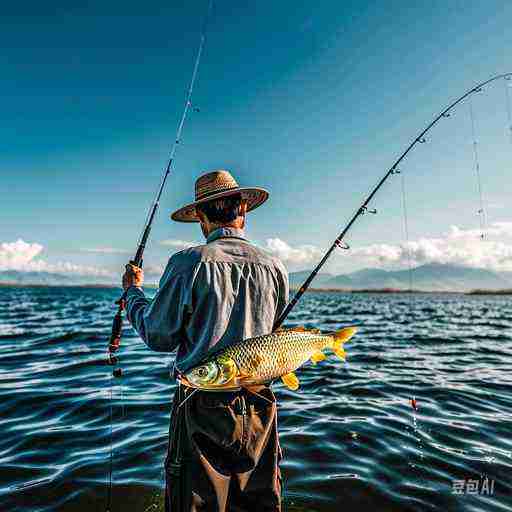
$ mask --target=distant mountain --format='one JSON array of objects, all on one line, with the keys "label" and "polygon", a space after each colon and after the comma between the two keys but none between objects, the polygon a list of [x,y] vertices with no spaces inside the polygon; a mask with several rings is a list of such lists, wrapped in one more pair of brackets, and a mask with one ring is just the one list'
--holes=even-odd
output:
[{"label": "distant mountain", "polygon": [[[484,269],[472,268],[454,265],[430,263],[412,269],[412,288],[417,290],[432,291],[459,291],[464,292],[478,289],[495,290],[512,289],[512,272],[504,272],[498,273]],[[352,273],[336,275],[328,273],[319,273],[312,284],[313,288],[354,290],[363,289],[410,289],[410,270],[390,271],[372,268],[367,268]],[[44,272],[0,271],[0,285],[7,284],[49,286],[92,285],[103,284],[109,284],[109,280],[104,278],[96,278],[89,276],[74,276]],[[290,286],[296,288],[303,284],[311,271],[290,272]]]},{"label": "distant mountain", "polygon": [[[472,268],[447,264],[430,263],[409,270],[390,271],[379,269],[365,269],[351,273],[328,277],[328,274],[321,274],[322,280],[313,280],[312,287],[317,288],[348,289],[352,290],[363,289],[382,289],[386,288],[401,289],[409,289],[411,276],[412,275],[412,289],[428,291],[468,291],[476,289],[487,289],[492,290],[508,288],[512,288],[512,273],[509,275],[501,274],[484,269]],[[307,270],[299,273],[303,282],[308,274]],[[290,273],[290,283],[296,282],[295,273]]]},{"label": "distant mountain", "polygon": [[103,281],[97,279],[89,276],[71,276],[62,274],[46,272],[33,272],[11,271],[0,271],[0,284],[30,285],[43,286],[63,286],[95,284],[101,284]]},{"label": "distant mountain", "polygon": [[[290,287],[297,288],[301,286],[309,275],[311,271],[305,270],[306,271],[301,271],[290,273],[289,279],[290,281]],[[334,277],[333,274],[327,273],[320,273],[315,277],[314,284],[315,287],[325,287],[326,283],[330,281]]]},{"label": "distant mountain", "polygon": [[512,283],[512,272],[510,271],[502,271],[504,272],[499,272],[498,275],[502,278]]}]

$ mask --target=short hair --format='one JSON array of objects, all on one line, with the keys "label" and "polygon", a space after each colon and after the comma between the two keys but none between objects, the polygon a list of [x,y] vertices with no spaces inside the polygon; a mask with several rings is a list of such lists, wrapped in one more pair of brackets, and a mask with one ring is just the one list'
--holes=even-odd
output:
[{"label": "short hair", "polygon": [[196,205],[196,210],[200,211],[207,217],[210,222],[219,224],[233,222],[238,216],[242,198],[241,194],[235,194]]}]

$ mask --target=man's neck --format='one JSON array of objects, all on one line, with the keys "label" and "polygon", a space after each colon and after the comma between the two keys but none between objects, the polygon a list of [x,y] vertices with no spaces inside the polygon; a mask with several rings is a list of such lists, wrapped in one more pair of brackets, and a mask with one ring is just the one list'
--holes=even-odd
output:
[{"label": "man's neck", "polygon": [[224,228],[228,228],[237,229],[243,230],[245,226],[245,219],[239,217],[231,222],[219,224],[215,223],[210,223],[208,227],[208,233],[206,234],[206,238],[212,233],[218,229]]},{"label": "man's neck", "polygon": [[243,229],[243,223],[239,221],[238,222],[238,219],[226,224],[211,224],[210,226],[210,230],[208,234],[210,234],[218,229],[225,228]]}]

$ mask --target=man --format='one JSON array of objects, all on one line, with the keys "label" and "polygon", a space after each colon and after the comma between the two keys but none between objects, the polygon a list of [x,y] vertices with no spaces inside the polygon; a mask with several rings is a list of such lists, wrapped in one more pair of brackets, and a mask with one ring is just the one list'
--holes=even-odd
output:
[{"label": "man", "polygon": [[[251,244],[245,237],[246,214],[267,200],[268,192],[260,188],[241,188],[229,172],[221,170],[202,175],[196,182],[194,202],[174,212],[170,218],[180,222],[199,222],[207,244],[181,251],[170,258],[154,299],[150,302],[142,292],[143,274],[140,268],[129,265],[122,281],[126,296],[127,317],[146,343],[153,350],[167,352],[177,349],[174,376],[179,376],[199,363],[212,347],[222,348],[241,340],[271,332],[274,322],[283,310],[288,300],[289,289],[287,272],[280,261]],[[166,469],[166,512],[205,511],[233,512],[254,510],[278,512],[281,508],[281,487],[279,465],[281,454],[278,438],[275,396],[268,386],[230,392],[193,391],[179,383],[173,404]]]}]

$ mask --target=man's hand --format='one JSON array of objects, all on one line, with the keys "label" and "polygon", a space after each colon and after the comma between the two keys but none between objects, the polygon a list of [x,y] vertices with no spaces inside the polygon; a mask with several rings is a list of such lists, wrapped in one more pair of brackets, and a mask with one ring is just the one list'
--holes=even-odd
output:
[{"label": "man's hand", "polygon": [[122,278],[122,286],[125,291],[131,286],[142,287],[144,279],[144,274],[142,268],[136,266],[132,264],[127,264],[125,268],[126,270]]}]

